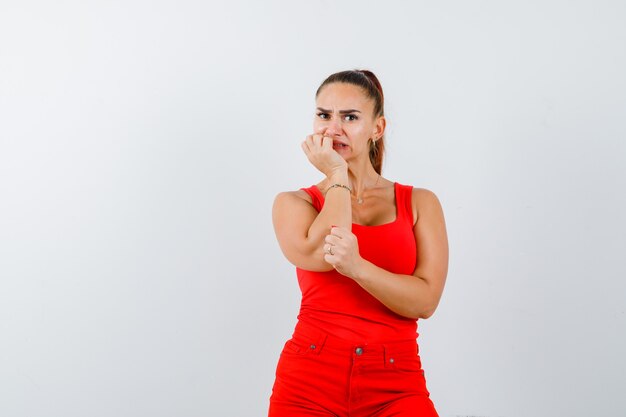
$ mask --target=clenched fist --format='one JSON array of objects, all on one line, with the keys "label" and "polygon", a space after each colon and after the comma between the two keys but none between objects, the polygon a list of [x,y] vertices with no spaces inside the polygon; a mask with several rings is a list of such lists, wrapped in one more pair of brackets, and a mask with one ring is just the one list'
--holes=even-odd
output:
[{"label": "clenched fist", "polygon": [[337,172],[345,172],[347,169],[347,164],[341,155],[333,149],[333,138],[325,136],[321,134],[314,134],[312,135],[308,135],[302,144],[302,148],[310,162],[320,171],[328,177]]}]

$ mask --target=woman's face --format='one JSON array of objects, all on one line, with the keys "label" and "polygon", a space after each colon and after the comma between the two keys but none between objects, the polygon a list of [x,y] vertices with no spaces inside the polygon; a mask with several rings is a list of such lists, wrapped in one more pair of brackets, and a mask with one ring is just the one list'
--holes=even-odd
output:
[{"label": "woman's face", "polygon": [[345,159],[353,159],[364,153],[367,157],[369,153],[369,146],[368,139],[373,138],[379,138],[384,132],[384,117],[373,118],[374,101],[365,95],[360,87],[346,83],[332,83],[322,88],[316,100],[316,111],[313,125],[315,133],[333,138],[333,148]]}]

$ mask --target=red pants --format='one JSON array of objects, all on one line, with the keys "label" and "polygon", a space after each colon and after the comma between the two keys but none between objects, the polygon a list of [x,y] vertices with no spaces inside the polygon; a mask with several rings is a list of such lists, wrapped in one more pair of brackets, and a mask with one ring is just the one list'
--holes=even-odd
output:
[{"label": "red pants", "polygon": [[269,417],[337,416],[344,417],[438,417],[427,390],[416,341],[359,345],[331,336],[308,324],[299,322],[292,338],[286,342],[278,363],[269,410]]}]

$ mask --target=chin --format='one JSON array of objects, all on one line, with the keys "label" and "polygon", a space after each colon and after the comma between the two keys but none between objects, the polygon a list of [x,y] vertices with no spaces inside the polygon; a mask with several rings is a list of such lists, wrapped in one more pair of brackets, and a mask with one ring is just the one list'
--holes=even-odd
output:
[{"label": "chin", "polygon": [[344,149],[338,148],[340,149],[334,148],[333,148],[337,153],[345,159],[347,159],[345,158],[351,155],[351,154],[350,150],[346,148]]}]

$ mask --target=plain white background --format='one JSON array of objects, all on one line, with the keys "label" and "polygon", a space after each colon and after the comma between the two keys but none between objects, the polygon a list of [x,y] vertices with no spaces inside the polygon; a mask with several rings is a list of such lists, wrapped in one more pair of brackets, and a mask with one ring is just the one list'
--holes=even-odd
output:
[{"label": "plain white background", "polygon": [[300,142],[311,132],[315,89],[329,73],[346,69],[369,68],[379,76],[386,93],[388,155],[382,173],[391,180],[433,190],[443,203],[448,226],[451,258],[448,281],[439,309],[431,319],[420,322],[420,345],[429,388],[442,417],[471,416],[495,417],[622,416],[626,410],[626,337],[626,268],[622,259],[626,244],[626,4],[621,1],[330,1],[12,1],[0,1],[0,415],[10,417],[264,416],[279,352],[294,327],[300,296],[293,267],[281,256],[271,225],[271,204],[276,193],[314,184],[321,178],[300,151]]}]

